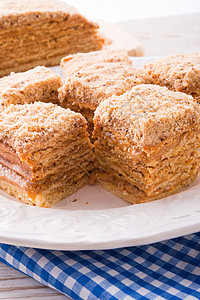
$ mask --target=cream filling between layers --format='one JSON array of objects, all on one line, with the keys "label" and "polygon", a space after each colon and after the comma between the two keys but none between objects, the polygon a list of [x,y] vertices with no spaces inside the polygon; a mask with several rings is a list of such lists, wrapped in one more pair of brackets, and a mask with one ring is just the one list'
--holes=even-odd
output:
[{"label": "cream filling between layers", "polygon": [[45,148],[31,153],[30,157],[26,157],[26,162],[24,161],[24,157],[20,158],[13,148],[2,142],[0,142],[0,163],[5,166],[11,169],[22,176],[26,179],[30,181],[36,181],[44,179],[45,177],[55,173],[60,169],[72,169],[79,161],[83,160],[87,160],[89,155],[91,161],[94,159],[91,156],[91,151],[88,145],[88,140],[87,136],[83,136],[80,141],[77,142],[76,140],[60,141],[54,144],[54,148],[50,147]]},{"label": "cream filling between layers", "polygon": [[84,161],[77,167],[68,171],[65,171],[57,173],[42,180],[36,182],[32,182],[26,179],[22,176],[18,174],[14,171],[0,164],[0,180],[6,181],[7,182],[20,188],[26,192],[30,198],[35,199],[36,195],[44,191],[55,189],[55,187],[59,187],[65,184],[71,185],[76,184],[80,177],[84,176],[82,175],[87,175],[89,181],[89,176],[91,171],[93,170],[93,166],[90,161]]},{"label": "cream filling between layers", "polygon": [[150,148],[140,148],[135,145],[131,145],[127,140],[125,144],[121,139],[117,140],[114,135],[107,132],[103,135],[99,135],[95,134],[95,138],[99,139],[94,143],[95,149],[105,148],[111,153],[123,158],[130,160],[130,166],[136,164],[140,162],[147,166],[155,166],[163,159],[171,156],[175,156],[174,152],[180,151],[181,148],[184,152],[185,151],[192,147],[197,150],[200,146],[200,132],[188,131],[184,133],[172,138],[167,139],[163,141],[158,145],[154,146]]},{"label": "cream filling between layers", "polygon": [[32,173],[32,171],[30,167],[25,162],[21,161],[19,157],[13,149],[7,145],[0,143],[0,163],[5,166],[14,171],[18,173],[24,177],[28,179],[29,179]]},{"label": "cream filling between layers", "polygon": [[[185,133],[174,139],[170,139],[160,144],[160,147],[155,148],[149,153],[139,149],[133,152],[127,152],[128,148],[124,148],[118,143],[113,143],[113,139],[102,139],[102,135],[95,143],[96,173],[97,181],[103,182],[107,181],[121,191],[127,192],[129,194],[136,193],[142,197],[152,198],[166,190],[172,193],[176,189],[176,185],[184,185],[184,180],[197,176],[200,166],[200,155],[197,150],[199,146],[199,133],[190,131]],[[179,177],[182,178],[182,183],[179,178]]]},{"label": "cream filling between layers", "polygon": [[195,166],[195,165],[200,166],[200,158],[199,153],[192,150],[185,157],[185,155],[174,157],[167,159],[157,168],[153,168],[150,175],[147,169],[145,175],[143,169],[143,173],[137,169],[131,170],[131,174],[126,169],[122,167],[123,161],[120,167],[120,165],[116,163],[112,164],[100,163],[101,159],[98,158],[99,167],[96,171],[98,178],[98,173],[105,172],[121,180],[127,181],[131,184],[136,186],[140,189],[148,193],[150,193],[157,189],[160,185],[164,185],[174,177],[174,175],[181,173],[182,171],[189,172],[192,165]]},{"label": "cream filling between layers", "polygon": [[[88,139],[85,135],[79,143],[75,143],[71,140],[64,142],[60,141],[54,146],[55,148],[49,147],[40,151],[31,153],[30,158],[28,158],[28,163],[22,161],[15,151],[9,146],[1,142],[0,145],[0,180],[8,182],[8,183],[18,187],[23,190],[33,199],[42,192],[46,192],[56,188],[56,187],[61,188],[65,185],[74,185],[81,176],[88,176],[88,181],[93,168],[93,159],[91,150],[88,144]],[[30,163],[29,159],[32,159],[32,166]],[[42,165],[41,159],[43,159],[43,163]]]},{"label": "cream filling between layers", "polygon": [[135,195],[136,199],[141,200],[137,202],[144,201],[144,200],[151,199],[156,199],[160,198],[160,195],[164,194],[168,194],[168,195],[172,194],[176,191],[179,190],[180,187],[185,186],[184,182],[186,182],[191,179],[192,182],[197,176],[199,172],[199,166],[195,165],[192,165],[189,173],[183,170],[182,172],[173,176],[166,184],[160,185],[153,191],[151,193],[144,191],[140,189],[136,186],[131,184],[127,181],[118,179],[118,178],[114,176],[109,173],[103,172],[99,172],[97,178],[97,184],[102,182],[109,185],[110,184],[118,190],[123,195],[122,198],[126,195]]}]

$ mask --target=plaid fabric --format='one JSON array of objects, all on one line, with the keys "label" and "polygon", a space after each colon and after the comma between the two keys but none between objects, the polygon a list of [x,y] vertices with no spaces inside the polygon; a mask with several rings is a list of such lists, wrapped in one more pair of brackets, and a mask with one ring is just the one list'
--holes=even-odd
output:
[{"label": "plaid fabric", "polygon": [[77,251],[73,252],[65,251],[52,251],[13,246],[0,244],[0,260],[6,264],[28,275],[42,283],[59,291],[67,295],[73,299],[90,299],[88,300],[101,299],[105,300],[126,299],[200,299],[200,233],[198,233],[167,241],[145,246],[102,251]]}]

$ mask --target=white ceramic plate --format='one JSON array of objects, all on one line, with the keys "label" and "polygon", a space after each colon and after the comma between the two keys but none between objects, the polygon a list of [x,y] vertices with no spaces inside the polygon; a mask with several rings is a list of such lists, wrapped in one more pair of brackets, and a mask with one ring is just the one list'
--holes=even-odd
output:
[{"label": "white ceramic plate", "polygon": [[[161,200],[139,205],[131,205],[128,203],[97,186],[86,186],[75,194],[60,202],[52,208],[48,209],[29,206],[22,203],[0,190],[0,242],[30,247],[61,250],[77,250],[108,249],[120,247],[133,246],[152,243],[199,231],[200,229],[200,177],[194,184],[180,193]],[[134,58],[133,63],[138,66],[142,66],[145,58]],[[60,73],[59,67],[57,67],[52,69]]]}]

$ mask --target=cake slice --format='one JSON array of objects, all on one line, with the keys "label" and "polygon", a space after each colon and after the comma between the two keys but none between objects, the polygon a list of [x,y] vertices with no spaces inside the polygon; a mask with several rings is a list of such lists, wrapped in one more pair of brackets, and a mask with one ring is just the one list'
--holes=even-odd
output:
[{"label": "cake slice", "polygon": [[125,50],[118,51],[107,50],[105,51],[100,51],[83,54],[70,55],[62,60],[61,65],[64,77],[64,85],[59,90],[59,98],[61,105],[65,108],[70,108],[75,111],[80,112],[85,117],[88,122],[88,129],[90,134],[93,132],[93,120],[94,112],[101,102],[113,95],[121,95],[134,86],[138,84],[150,82],[149,76],[141,69],[137,69],[133,67],[131,62],[129,59]]},{"label": "cake slice", "polygon": [[133,87],[132,90],[120,96],[109,99],[100,104],[95,113],[94,122],[95,126],[94,131],[94,137],[98,139],[94,143],[95,150],[96,170],[97,183],[109,191],[126,200],[134,204],[146,202],[168,196],[175,193],[195,180],[199,172],[200,164],[200,155],[198,151],[200,144],[200,106],[194,101],[192,97],[183,93],[170,91],[167,88],[149,84]]},{"label": "cake slice", "polygon": [[23,104],[32,103],[36,101],[45,102],[51,102],[58,105],[58,90],[62,84],[61,78],[45,67],[40,66],[25,72],[21,73],[13,73],[0,79],[0,111],[2,111],[10,105],[13,104]]},{"label": "cake slice", "polygon": [[174,56],[165,57],[150,63],[144,66],[146,70],[151,77],[154,84],[158,84],[159,85],[168,87],[170,90],[183,92],[187,94],[191,95],[200,103],[200,53],[191,53],[193,54],[172,55]]},{"label": "cake slice", "polygon": [[89,140],[86,129],[87,125],[86,120],[79,114],[50,103],[35,102],[34,104],[16,105],[11,105],[0,114],[0,187],[11,195],[13,195],[25,203],[38,206],[49,207],[58,201],[77,191],[88,183],[91,172],[93,168],[93,157],[92,146]]},{"label": "cake slice", "polygon": [[104,41],[98,34],[98,25],[81,16],[77,10],[62,1],[56,0],[19,0],[15,1],[11,0],[2,0],[0,3],[0,34],[2,42],[0,42],[0,76],[8,75],[12,71],[17,72],[24,71],[39,65],[43,65],[50,66],[59,64],[62,57],[71,53],[94,51],[102,48]]},{"label": "cake slice", "polygon": [[62,69],[64,80],[70,78],[68,77],[72,75],[75,73],[92,65],[102,63],[124,63],[125,66],[132,66],[132,63],[127,54],[127,50],[105,50],[101,51],[94,51],[86,54],[80,53],[75,54],[73,55],[69,55],[63,58],[62,59],[60,64]]}]

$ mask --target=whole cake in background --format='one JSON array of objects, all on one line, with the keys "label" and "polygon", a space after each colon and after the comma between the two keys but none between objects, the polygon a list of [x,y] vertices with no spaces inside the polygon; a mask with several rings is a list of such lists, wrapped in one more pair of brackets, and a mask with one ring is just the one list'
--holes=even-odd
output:
[{"label": "whole cake in background", "polygon": [[0,49],[0,76],[8,75],[11,71],[15,72],[24,71],[39,65],[51,66],[59,64],[62,57],[71,53],[95,51],[101,49],[105,40],[98,35],[98,25],[89,21],[79,14],[77,10],[63,2],[58,0],[0,0],[0,34],[1,38]]}]

